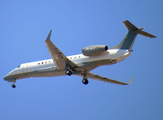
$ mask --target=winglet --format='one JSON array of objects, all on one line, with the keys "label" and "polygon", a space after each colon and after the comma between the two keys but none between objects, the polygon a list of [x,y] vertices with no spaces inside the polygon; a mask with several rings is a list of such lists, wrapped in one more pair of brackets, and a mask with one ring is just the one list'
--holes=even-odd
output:
[{"label": "winglet", "polygon": [[46,41],[49,40],[50,40],[52,30],[51,29],[47,37]]},{"label": "winglet", "polygon": [[128,84],[128,85],[131,84],[135,77],[135,75],[130,81]]}]

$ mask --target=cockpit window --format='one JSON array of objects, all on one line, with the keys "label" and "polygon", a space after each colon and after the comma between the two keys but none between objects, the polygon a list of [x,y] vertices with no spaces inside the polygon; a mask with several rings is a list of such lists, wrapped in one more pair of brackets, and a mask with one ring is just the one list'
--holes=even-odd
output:
[{"label": "cockpit window", "polygon": [[20,65],[16,68],[20,68],[21,65]]}]

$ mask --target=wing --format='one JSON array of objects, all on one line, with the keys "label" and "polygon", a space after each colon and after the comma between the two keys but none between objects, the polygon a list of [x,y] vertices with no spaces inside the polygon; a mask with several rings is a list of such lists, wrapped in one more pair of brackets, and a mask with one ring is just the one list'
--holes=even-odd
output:
[{"label": "wing", "polygon": [[116,84],[123,85],[127,85],[131,84],[131,83],[135,77],[136,76],[133,77],[129,83],[126,83],[115,80],[104,77],[97,75],[89,72],[85,75],[87,75],[87,77],[93,79],[105,82]]},{"label": "wing", "polygon": [[58,48],[54,45],[50,39],[51,34],[52,30],[49,32],[49,34],[45,42],[52,58],[58,70],[59,69],[66,69],[64,68],[68,65],[70,67],[77,67],[77,65],[73,62],[68,59]]}]

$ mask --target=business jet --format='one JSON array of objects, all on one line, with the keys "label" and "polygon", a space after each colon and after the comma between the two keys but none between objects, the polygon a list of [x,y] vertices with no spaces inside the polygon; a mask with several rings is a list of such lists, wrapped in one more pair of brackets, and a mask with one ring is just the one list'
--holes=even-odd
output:
[{"label": "business jet", "polygon": [[111,65],[119,62],[130,56],[135,39],[137,35],[137,34],[145,36],[150,38],[154,38],[157,37],[153,35],[142,30],[144,28],[138,28],[132,24],[132,23],[127,20],[122,22],[124,23],[124,24],[128,30],[127,34],[121,42],[117,45],[113,47],[109,48],[105,45],[95,45],[84,47],[82,50],[82,54],[75,55],[69,56],[66,57],[53,43],[50,39],[52,29],[49,33],[45,42],[48,49],[52,58],[52,59],[38,61],[34,62],[26,63],[20,65],[16,68],[7,74],[4,78],[4,80],[9,82],[13,82],[14,83],[10,86],[14,88],[16,87],[15,82],[20,79],[32,77],[45,77],[62,76],[66,75],[70,76],[72,75],[79,76],[83,77],[82,82],[83,84],[87,85],[89,81],[88,82],[88,78],[105,82],[122,85],[128,85],[133,81],[134,77],[131,79],[129,83],[125,83],[120,81],[115,80],[104,77],[91,73],[90,71],[100,66],[105,65]]}]

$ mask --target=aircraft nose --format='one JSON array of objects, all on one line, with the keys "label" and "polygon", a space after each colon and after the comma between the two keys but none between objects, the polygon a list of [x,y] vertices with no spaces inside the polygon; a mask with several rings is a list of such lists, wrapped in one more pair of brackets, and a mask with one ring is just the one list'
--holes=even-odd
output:
[{"label": "aircraft nose", "polygon": [[10,74],[8,74],[2,79],[7,80],[11,79],[10,78]]},{"label": "aircraft nose", "polygon": [[8,79],[8,75],[7,75],[2,79],[7,80]]},{"label": "aircraft nose", "polygon": [[7,74],[3,79],[6,80],[12,79],[12,76],[15,72],[15,70],[13,70]]}]

